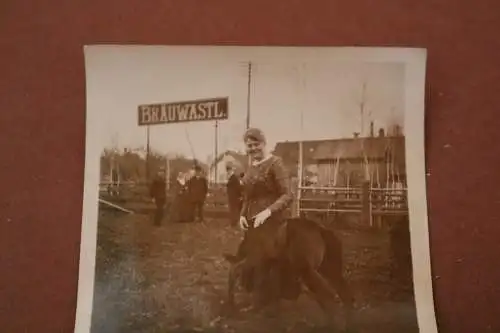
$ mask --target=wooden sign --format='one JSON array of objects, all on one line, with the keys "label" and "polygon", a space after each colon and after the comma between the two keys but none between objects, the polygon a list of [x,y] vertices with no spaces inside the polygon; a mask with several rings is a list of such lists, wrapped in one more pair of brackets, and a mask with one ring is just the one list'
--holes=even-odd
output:
[{"label": "wooden sign", "polygon": [[218,98],[168,103],[140,105],[138,107],[138,124],[139,126],[186,122],[198,121],[221,120],[228,119],[228,97]]}]

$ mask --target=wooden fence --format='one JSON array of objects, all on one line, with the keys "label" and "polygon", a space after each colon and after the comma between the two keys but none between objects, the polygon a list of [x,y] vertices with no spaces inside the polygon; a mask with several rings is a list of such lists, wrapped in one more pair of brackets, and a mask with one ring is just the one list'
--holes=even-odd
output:
[{"label": "wooden fence", "polygon": [[363,223],[372,226],[381,224],[384,217],[389,216],[403,216],[408,215],[407,192],[407,188],[370,188],[369,184],[365,182],[364,186],[347,188],[343,187],[298,187],[300,194],[300,198],[298,204],[300,214],[312,213],[326,217],[334,217],[340,214],[355,214],[360,215]]},{"label": "wooden fence", "polygon": [[[371,226],[380,226],[383,222],[384,218],[390,216],[408,216],[407,188],[398,189],[390,188],[370,188],[368,182],[359,187],[298,187],[295,181],[294,188],[295,203],[289,210],[290,215],[295,216],[300,214],[313,215],[328,219],[334,219],[338,216],[347,214],[360,216],[363,224]],[[110,189],[107,183],[101,184],[101,193],[100,198],[121,206],[122,207],[137,212],[150,210],[154,208],[145,183],[129,183],[120,184]],[[208,216],[224,217],[228,212],[226,186],[211,186],[206,202],[205,209]],[[167,197],[172,198],[175,194],[169,190]]]},{"label": "wooden fence", "polygon": [[[136,213],[146,213],[151,211],[155,208],[149,195],[149,189],[147,183],[143,182],[126,182],[116,183],[102,182],[99,187],[99,195],[103,208],[118,209],[122,208],[126,210],[130,210]],[[212,186],[211,184],[205,205],[205,210],[208,216],[216,216],[218,217],[227,215],[228,211],[226,190],[225,186]],[[167,202],[171,202],[175,195],[174,189],[167,190]],[[118,205],[119,208],[114,207]]]}]

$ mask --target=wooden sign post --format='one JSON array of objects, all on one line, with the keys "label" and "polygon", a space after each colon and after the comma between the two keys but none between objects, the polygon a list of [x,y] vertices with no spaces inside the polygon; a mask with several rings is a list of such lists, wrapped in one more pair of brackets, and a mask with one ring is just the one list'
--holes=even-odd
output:
[{"label": "wooden sign post", "polygon": [[150,151],[149,147],[150,137],[150,126],[156,125],[180,123],[203,121],[215,121],[215,134],[216,138],[215,147],[217,153],[217,129],[218,121],[228,119],[228,113],[229,97],[221,97],[219,98],[202,99],[167,103],[143,104],[138,106],[138,126],[147,126],[147,137],[146,176],[148,182],[149,180],[149,159]]}]

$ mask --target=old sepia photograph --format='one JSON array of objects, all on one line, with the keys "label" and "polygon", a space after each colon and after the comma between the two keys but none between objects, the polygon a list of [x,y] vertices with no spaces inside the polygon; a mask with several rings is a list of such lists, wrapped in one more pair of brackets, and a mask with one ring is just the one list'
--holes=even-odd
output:
[{"label": "old sepia photograph", "polygon": [[424,105],[426,50],[417,48],[160,46],[93,45],[84,47],[87,97],[85,178],[77,313],[75,333],[287,332],[437,333],[431,277],[425,177],[424,131]]}]

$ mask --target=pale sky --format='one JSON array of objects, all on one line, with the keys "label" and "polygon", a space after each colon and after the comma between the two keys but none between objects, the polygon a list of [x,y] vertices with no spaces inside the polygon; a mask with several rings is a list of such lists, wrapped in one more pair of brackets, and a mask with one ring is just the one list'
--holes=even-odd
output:
[{"label": "pale sky", "polygon": [[[405,67],[403,63],[391,62],[369,62],[332,56],[333,49],[264,48],[168,47],[109,47],[86,56],[88,112],[96,112],[101,116],[100,131],[103,147],[110,147],[114,144],[120,148],[129,147],[134,148],[146,145],[146,128],[137,126],[137,108],[139,104],[164,103],[219,97],[229,97],[229,120],[219,121],[219,154],[226,149],[243,149],[242,135],[244,131],[247,103],[248,61],[252,61],[251,112],[251,126],[259,127],[265,132],[271,150],[278,141],[308,140],[349,137],[356,131],[360,131],[360,105],[363,83],[366,82],[366,111],[365,134],[369,128],[369,112],[375,124],[375,130],[392,122],[404,123]],[[189,142],[193,145],[195,157],[203,161],[214,152],[214,121],[151,126],[151,148],[162,153],[181,153],[193,158]]]}]

